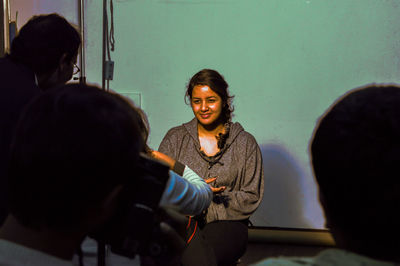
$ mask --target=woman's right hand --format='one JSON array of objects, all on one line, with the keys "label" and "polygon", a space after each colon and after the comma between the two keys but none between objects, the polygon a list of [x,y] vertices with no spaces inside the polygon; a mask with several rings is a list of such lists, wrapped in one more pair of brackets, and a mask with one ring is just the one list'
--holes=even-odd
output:
[{"label": "woman's right hand", "polygon": [[213,193],[218,193],[223,192],[226,188],[225,186],[219,187],[214,187],[209,184],[213,182],[218,178],[216,177],[214,177],[212,178],[205,179],[205,183],[206,181],[207,185],[208,183]]}]

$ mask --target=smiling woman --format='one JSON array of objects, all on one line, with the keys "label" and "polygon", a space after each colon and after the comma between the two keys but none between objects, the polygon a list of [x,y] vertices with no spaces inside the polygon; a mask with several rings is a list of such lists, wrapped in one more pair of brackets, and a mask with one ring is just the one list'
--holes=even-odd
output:
[{"label": "smiling woman", "polygon": [[214,193],[213,200],[209,208],[201,215],[196,218],[200,228],[192,239],[183,256],[183,263],[193,265],[194,260],[199,263],[201,254],[198,250],[197,246],[207,246],[213,248],[211,252],[215,254],[218,265],[232,265],[244,254],[247,244],[247,226],[249,217],[258,207],[262,198],[264,185],[261,152],[253,136],[244,130],[240,124],[231,122],[233,109],[231,102],[233,97],[229,95],[227,82],[217,71],[209,69],[203,69],[191,78],[186,93],[195,117],[189,122],[169,130],[160,145],[160,151],[187,165],[206,180],[210,185]]}]

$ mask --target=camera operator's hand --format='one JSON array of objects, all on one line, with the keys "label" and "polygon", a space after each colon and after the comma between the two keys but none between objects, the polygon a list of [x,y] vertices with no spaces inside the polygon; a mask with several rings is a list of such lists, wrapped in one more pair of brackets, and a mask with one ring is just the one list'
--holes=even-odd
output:
[{"label": "camera operator's hand", "polygon": [[185,241],[184,241],[186,230],[187,219],[185,216],[178,213],[170,209],[165,209],[161,211],[160,218],[161,220],[160,225],[161,233],[165,242],[168,247],[168,254],[159,258],[152,257],[148,256],[141,256],[140,258],[142,266],[158,266],[165,265],[170,266],[181,265],[181,255],[185,247]]},{"label": "camera operator's hand", "polygon": [[150,154],[151,154],[152,157],[161,161],[165,163],[169,166],[171,170],[173,169],[176,162],[174,159],[167,155],[155,150],[152,150]]}]

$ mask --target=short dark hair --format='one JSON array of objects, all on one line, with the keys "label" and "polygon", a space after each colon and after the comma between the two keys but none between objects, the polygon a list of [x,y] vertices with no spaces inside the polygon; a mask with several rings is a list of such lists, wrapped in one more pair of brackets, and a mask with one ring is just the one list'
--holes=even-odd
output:
[{"label": "short dark hair", "polygon": [[336,101],[321,119],[315,130],[311,145],[311,153],[313,169],[322,195],[325,211],[333,227],[339,228],[346,234],[346,238],[360,240],[375,252],[388,253],[398,249],[400,233],[398,214],[398,207],[400,203],[400,179],[398,175],[400,160],[400,87],[395,85],[372,85],[351,91]]},{"label": "short dark hair", "polygon": [[69,62],[77,55],[79,47],[81,43],[81,38],[79,32],[64,18],[57,14],[51,14],[34,16],[22,27],[17,35],[12,42],[9,56],[14,60],[26,65],[32,69],[37,74],[43,74],[56,69],[63,54],[67,54],[66,61]]},{"label": "short dark hair", "polygon": [[142,149],[143,141],[138,124],[136,111],[120,96],[103,91],[96,87],[77,84],[69,84],[44,93],[34,100],[27,108],[21,118],[13,141],[8,184],[10,193],[10,212],[24,225],[33,228],[45,227],[59,229],[70,229],[79,224],[89,209],[99,203],[116,186],[134,178],[136,170],[135,164],[139,154]]},{"label": "short dark hair", "polygon": [[209,87],[216,93],[221,97],[223,106],[221,114],[223,122],[228,122],[232,120],[233,114],[234,109],[232,105],[232,101],[234,96],[229,95],[228,86],[229,86],[222,75],[216,71],[211,69],[203,69],[195,74],[190,80],[187,87],[185,98],[191,100],[192,96],[193,88],[198,85],[204,85]]}]

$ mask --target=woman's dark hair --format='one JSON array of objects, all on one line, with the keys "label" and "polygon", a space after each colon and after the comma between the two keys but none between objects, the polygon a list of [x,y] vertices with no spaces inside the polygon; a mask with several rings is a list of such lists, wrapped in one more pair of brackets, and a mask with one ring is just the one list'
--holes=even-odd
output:
[{"label": "woman's dark hair", "polygon": [[18,34],[12,42],[9,56],[13,60],[28,66],[37,74],[42,74],[47,73],[57,68],[63,54],[67,54],[66,61],[69,62],[77,55],[79,47],[81,43],[81,38],[79,32],[64,18],[57,14],[53,14],[33,16],[20,30]]},{"label": "woman's dark hair", "polygon": [[230,95],[229,96],[228,85],[223,76],[216,71],[211,69],[203,69],[194,75],[190,80],[186,90],[185,99],[185,103],[187,99],[191,100],[192,96],[193,88],[198,85],[204,85],[209,87],[222,98],[222,119],[223,123],[230,122],[233,116],[234,109],[232,105],[232,99],[235,97]]}]

